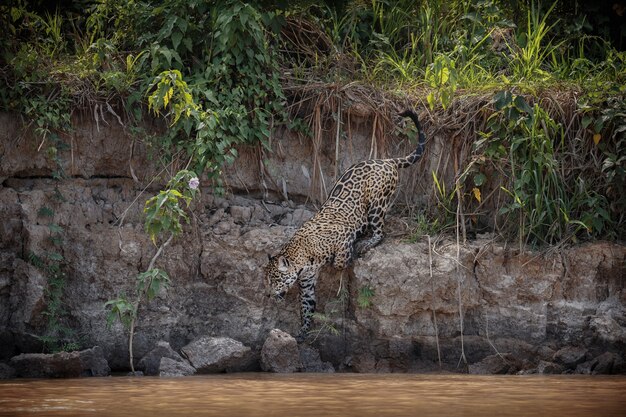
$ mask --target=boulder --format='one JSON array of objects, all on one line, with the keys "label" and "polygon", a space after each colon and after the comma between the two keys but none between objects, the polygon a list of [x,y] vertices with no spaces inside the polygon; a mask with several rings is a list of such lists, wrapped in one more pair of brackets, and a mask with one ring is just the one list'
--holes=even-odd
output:
[{"label": "boulder", "polygon": [[92,348],[84,350],[79,352],[79,356],[82,369],[81,376],[98,376],[98,377],[110,375],[111,370],[107,361],[104,356],[103,348],[96,346]]},{"label": "boulder", "polygon": [[619,373],[623,371],[624,362],[620,356],[612,352],[605,352],[594,359],[595,365],[592,370],[592,374],[612,374]]},{"label": "boulder", "polygon": [[330,362],[324,362],[321,360],[319,352],[314,348],[310,346],[306,345],[301,345],[299,348],[299,355],[300,361],[302,368],[300,369],[304,372],[321,373],[334,373],[335,369]]},{"label": "boulder", "polygon": [[51,354],[25,353],[11,358],[11,365],[15,370],[15,375],[19,377],[32,378],[42,378],[47,377],[56,378],[88,376],[106,376],[110,374],[110,369],[101,348],[97,347],[81,351],[67,352],[62,352]]},{"label": "boulder", "polygon": [[187,376],[195,374],[196,370],[195,368],[184,361],[180,361],[167,357],[163,357],[160,359],[159,370],[159,377],[178,377]]},{"label": "boulder", "polygon": [[553,356],[553,361],[562,365],[567,369],[576,369],[577,365],[585,362],[588,353],[587,349],[581,347],[571,346],[566,346],[556,352]]},{"label": "boulder", "polygon": [[14,378],[15,376],[15,370],[10,366],[4,363],[0,363],[0,380]]},{"label": "boulder", "polygon": [[146,354],[138,363],[137,368],[147,375],[151,376],[160,375],[160,367],[162,358],[167,358],[179,362],[186,362],[178,353],[173,350],[168,342],[164,341],[158,341],[156,347]]},{"label": "boulder", "polygon": [[291,335],[278,329],[272,329],[268,337],[263,345],[261,352],[261,368],[265,371],[280,373],[291,373],[296,372],[302,368],[300,357],[300,353],[297,342]]},{"label": "boulder", "polygon": [[549,362],[541,360],[537,366],[536,371],[536,373],[541,374],[561,374],[564,370],[564,369],[561,365],[551,362]]},{"label": "boulder", "polygon": [[201,336],[182,348],[181,351],[198,373],[212,373],[242,371],[250,369],[254,362],[254,356],[249,347],[245,346],[239,341],[226,337],[221,337]]},{"label": "boulder", "polygon": [[83,370],[79,352],[61,352],[53,354],[25,353],[11,358],[10,364],[14,368],[17,377],[32,378],[63,378],[80,377]]},{"label": "boulder", "polygon": [[509,354],[505,353],[500,355],[496,354],[488,356],[476,363],[469,365],[469,373],[472,374],[488,375],[493,374],[514,374],[520,370],[520,365],[516,358]]},{"label": "boulder", "polygon": [[592,359],[592,360],[587,361],[577,365],[577,366],[574,372],[575,374],[590,375],[597,364],[597,360],[596,359]]}]

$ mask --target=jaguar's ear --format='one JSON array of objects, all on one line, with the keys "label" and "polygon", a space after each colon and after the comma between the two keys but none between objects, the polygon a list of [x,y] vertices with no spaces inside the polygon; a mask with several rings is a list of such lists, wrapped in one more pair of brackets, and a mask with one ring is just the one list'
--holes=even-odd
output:
[{"label": "jaguar's ear", "polygon": [[269,253],[267,254],[268,258],[268,261],[271,261],[273,259],[271,255]]},{"label": "jaguar's ear", "polygon": [[278,266],[278,270],[281,272],[287,272],[290,265],[290,264],[287,258],[286,257],[281,255],[281,256],[278,257],[277,262]]}]

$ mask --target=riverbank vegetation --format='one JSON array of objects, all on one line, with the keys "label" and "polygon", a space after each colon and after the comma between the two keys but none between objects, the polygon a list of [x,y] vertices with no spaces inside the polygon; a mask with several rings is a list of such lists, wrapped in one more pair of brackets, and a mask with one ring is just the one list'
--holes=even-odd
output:
[{"label": "riverbank vegetation", "polygon": [[[535,246],[595,238],[626,239],[626,100],[626,41],[623,2],[520,2],[500,0],[411,1],[277,2],[246,3],[238,1],[172,0],[149,2],[111,0],[60,2],[13,0],[0,5],[0,25],[6,29],[0,40],[0,110],[16,112],[38,136],[38,147],[54,158],[65,149],[73,112],[83,112],[100,124],[107,118],[121,122],[130,136],[143,138],[158,163],[173,164],[170,173],[188,167],[210,179],[219,190],[221,169],[236,159],[238,146],[251,145],[270,152],[270,133],[280,125],[299,130],[315,141],[322,137],[320,118],[335,120],[338,133],[348,121],[346,108],[360,109],[373,120],[375,132],[393,131],[392,113],[408,104],[427,109],[423,116],[431,137],[444,134],[452,168],[450,176],[442,166],[433,172],[433,193],[439,202],[422,217],[429,231],[484,227],[508,239]],[[141,122],[156,115],[168,123],[163,132],[145,131]]]}]

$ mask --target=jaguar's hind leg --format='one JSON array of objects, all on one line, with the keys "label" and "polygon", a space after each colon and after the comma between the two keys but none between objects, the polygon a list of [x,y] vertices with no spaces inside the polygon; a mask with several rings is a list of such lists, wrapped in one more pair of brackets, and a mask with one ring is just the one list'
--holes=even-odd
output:
[{"label": "jaguar's hind leg", "polygon": [[371,231],[372,235],[368,238],[358,242],[355,249],[357,254],[361,255],[377,245],[383,240],[384,236],[383,230],[384,224],[384,218],[387,210],[390,204],[388,199],[385,199],[381,204],[370,210],[368,217],[368,227]]},{"label": "jaguar's hind leg", "polygon": [[339,269],[344,269],[348,267],[354,259],[355,255],[355,247],[354,243],[356,239],[356,231],[350,237],[342,246],[340,250],[336,253],[333,259],[333,267]]}]

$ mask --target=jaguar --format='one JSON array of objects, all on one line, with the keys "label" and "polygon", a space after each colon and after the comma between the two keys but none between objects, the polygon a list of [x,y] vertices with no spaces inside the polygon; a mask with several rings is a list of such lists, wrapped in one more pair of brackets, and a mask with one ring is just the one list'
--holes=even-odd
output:
[{"label": "jaguar", "polygon": [[319,272],[322,266],[329,264],[338,269],[343,269],[349,266],[354,259],[382,242],[385,215],[390,206],[398,184],[398,170],[413,165],[422,156],[425,146],[425,136],[416,113],[410,109],[398,114],[403,118],[408,117],[414,122],[418,133],[418,144],[416,149],[406,157],[396,158],[367,160],[354,164],[343,173],[334,185],[327,199],[316,214],[302,225],[275,256],[268,255],[269,259],[264,271],[267,295],[282,300],[290,288],[297,282],[300,289],[301,328],[296,340],[300,342],[306,339],[311,323],[316,304],[315,288]]}]

